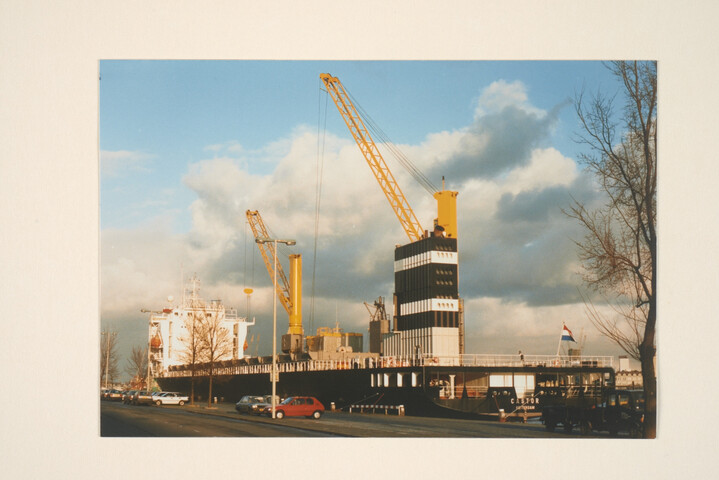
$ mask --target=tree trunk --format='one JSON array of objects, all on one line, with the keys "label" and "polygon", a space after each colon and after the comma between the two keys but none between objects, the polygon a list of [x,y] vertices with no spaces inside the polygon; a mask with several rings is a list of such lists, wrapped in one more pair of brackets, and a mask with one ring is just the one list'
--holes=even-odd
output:
[{"label": "tree trunk", "polygon": [[645,411],[644,416],[644,438],[656,438],[656,416],[657,406],[656,395],[657,387],[655,365],[656,347],[654,346],[656,314],[656,302],[653,297],[650,305],[644,339],[640,346],[640,358],[644,390]]},{"label": "tree trunk", "polygon": [[[656,438],[656,379],[654,365],[654,356],[650,352],[646,352],[642,347],[642,357],[641,361],[642,367],[642,374],[644,385],[645,408],[644,419],[644,438]],[[655,349],[651,348],[648,350],[652,351]]]},{"label": "tree trunk", "polygon": [[213,374],[212,367],[209,372],[209,379],[208,400],[208,407],[212,407],[212,390]]},{"label": "tree trunk", "polygon": [[190,401],[190,405],[194,405],[194,400],[195,394],[194,396],[195,376],[195,367],[193,363],[191,371],[191,386]]}]

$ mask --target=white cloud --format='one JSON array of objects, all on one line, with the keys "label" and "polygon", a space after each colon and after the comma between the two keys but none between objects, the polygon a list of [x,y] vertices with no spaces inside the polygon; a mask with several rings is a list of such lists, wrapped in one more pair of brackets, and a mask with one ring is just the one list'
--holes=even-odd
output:
[{"label": "white cloud", "polygon": [[103,315],[115,316],[121,313],[137,316],[141,308],[153,309],[169,295],[179,291],[181,266],[183,263],[188,272],[199,266],[189,262],[184,237],[170,234],[168,227],[161,224],[151,228],[143,228],[130,231],[104,230],[101,235],[102,260],[101,277],[101,306]]},{"label": "white cloud", "polygon": [[504,191],[515,195],[523,191],[534,190],[539,190],[554,186],[562,186],[569,187],[578,178],[578,171],[576,163],[571,159],[564,156],[554,148],[536,149],[532,151],[530,160],[528,165],[515,169],[507,174],[506,178],[502,182]]},{"label": "white cloud", "polygon": [[429,137],[424,147],[430,147],[423,157],[430,155],[438,162],[429,169],[429,175],[436,177],[447,175],[450,179],[466,178],[499,178],[515,168],[528,165],[537,149],[546,148],[557,122],[560,105],[548,112],[532,106],[528,99],[524,85],[520,82],[507,83],[503,80],[493,83],[482,91],[478,101],[474,120],[472,124],[451,134],[446,133]]},{"label": "white cloud", "polygon": [[[250,304],[259,324],[252,328],[269,340],[272,299],[271,283],[246,224],[245,210],[258,210],[274,236],[297,239],[297,245],[287,250],[303,255],[304,316],[309,320],[312,273],[316,269],[315,327],[334,326],[335,309],[342,328],[365,333],[368,315],[362,302],[392,294],[394,245],[408,241],[385,197],[354,142],[328,133],[320,150],[313,128],[299,127],[290,135],[251,153],[232,141],[206,148],[216,156],[191,164],[182,182],[198,197],[191,205],[192,227],[186,235],[172,235],[169,222],[129,232],[102,231],[103,318],[112,318],[160,305],[168,294],[180,295],[179,270],[200,275],[207,298],[221,298],[244,314],[247,300],[241,290],[246,284],[255,289]],[[535,120],[542,112],[531,107],[522,83],[496,82],[483,93],[478,104],[484,119],[509,105],[519,108],[501,118],[501,128],[442,132],[429,135],[421,145],[398,146],[419,169],[433,175],[431,181],[439,186],[445,170],[449,188],[459,190],[460,294],[465,298],[468,323],[468,351],[487,351],[482,339],[489,339],[511,351],[517,338],[535,342],[549,339],[558,322],[585,318],[577,299],[576,255],[571,241],[578,228],[559,211],[570,193],[585,197],[593,185],[580,175],[574,161],[553,148],[531,146],[546,138],[551,119]],[[436,214],[436,202],[406,171],[387,158],[389,166],[423,227],[429,229]],[[313,253],[319,151],[323,151],[321,210],[316,265]],[[498,145],[496,137],[523,129],[529,132],[520,148]],[[478,175],[475,154],[487,151],[509,155],[491,159],[495,163]],[[280,326],[287,319],[280,307]],[[502,340],[505,331],[513,340]]]},{"label": "white cloud", "polygon": [[[245,210],[259,210],[272,234],[284,238],[296,238],[299,244],[291,250],[304,254],[306,272],[310,272],[313,259],[316,186],[318,167],[316,135],[300,127],[290,138],[278,140],[268,150],[270,156],[283,152],[270,175],[251,174],[239,157],[223,156],[191,164],[183,182],[199,197],[191,204],[192,228],[183,240],[187,242],[185,254],[190,255],[199,271],[205,271],[209,281],[222,283],[236,278],[247,256]],[[406,237],[365,161],[353,142],[328,135],[325,142],[317,270],[326,277],[331,269],[340,269],[341,274],[328,274],[337,280],[326,287],[330,295],[338,295],[344,290],[341,282],[356,286],[391,285],[393,245],[407,242]],[[553,149],[534,149],[527,165],[516,167],[504,176],[492,180],[468,179],[459,187],[460,254],[467,262],[462,269],[473,273],[465,293],[471,296],[483,294],[477,279],[492,278],[498,289],[527,288],[522,282],[508,281],[512,278],[541,279],[542,262],[528,261],[537,271],[523,269],[521,253],[504,259],[501,272],[486,273],[488,268],[501,258],[492,253],[493,248],[532,247],[537,258],[551,259],[562,272],[574,252],[557,252],[554,234],[562,235],[564,231],[548,223],[528,227],[514,221],[506,223],[496,216],[507,195],[519,196],[525,192],[542,192],[553,186],[569,186],[577,175],[574,163]],[[422,165],[426,165],[456,149],[461,134],[445,132],[428,137],[421,147],[403,146],[402,150]],[[435,201],[403,170],[392,169],[422,225],[428,228],[436,214]],[[364,300],[386,292],[356,292]],[[558,281],[550,274],[543,283]],[[494,297],[495,290],[483,293]]]},{"label": "white cloud", "polygon": [[[574,335],[576,343],[563,342],[562,348],[582,346],[586,355],[615,355],[617,347],[600,335],[587,317],[583,303],[573,303],[564,305],[540,307],[533,307],[521,302],[507,302],[497,298],[479,298],[466,301],[465,310],[472,313],[466,316],[467,340],[467,352],[513,354],[520,350],[526,353],[552,355],[556,353],[563,324],[567,325]],[[600,306],[599,310],[606,315],[614,315],[610,307]]]},{"label": "white cloud", "polygon": [[527,113],[541,117],[545,116],[547,112],[541,109],[536,108],[529,103],[526,86],[520,81],[516,81],[509,83],[504,80],[499,80],[492,83],[482,91],[478,99],[475,111],[475,120],[490,113],[499,113],[507,107],[515,107],[521,109]]}]

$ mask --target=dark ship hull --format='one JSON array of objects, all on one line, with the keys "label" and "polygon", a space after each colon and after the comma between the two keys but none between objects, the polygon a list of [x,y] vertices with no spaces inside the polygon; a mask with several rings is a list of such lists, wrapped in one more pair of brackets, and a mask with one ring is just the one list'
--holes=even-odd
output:
[{"label": "dark ship hull", "polygon": [[[371,406],[402,408],[406,415],[463,418],[480,418],[501,415],[516,415],[531,416],[539,413],[542,405],[566,396],[570,390],[591,391],[614,384],[614,370],[609,366],[601,366],[597,361],[572,361],[557,365],[544,363],[527,365],[517,364],[482,366],[466,365],[414,365],[410,364],[370,366],[358,363],[337,363],[314,370],[300,367],[299,363],[278,363],[279,377],[276,387],[278,396],[306,395],[317,397],[329,410],[333,405],[338,410]],[[235,402],[245,395],[270,394],[272,387],[269,371],[270,365],[256,365],[252,368],[230,365],[219,369],[212,379],[212,396],[221,401]],[[155,380],[163,390],[190,393],[192,376],[188,370],[172,372]],[[194,379],[196,400],[207,400],[209,377],[206,371],[196,372]]]}]

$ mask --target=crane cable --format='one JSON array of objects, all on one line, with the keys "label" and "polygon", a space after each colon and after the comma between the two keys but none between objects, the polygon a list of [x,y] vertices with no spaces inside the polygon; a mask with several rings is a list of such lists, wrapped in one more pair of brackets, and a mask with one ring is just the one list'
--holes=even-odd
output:
[{"label": "crane cable", "polygon": [[[243,290],[246,290],[248,287],[247,276],[248,262],[247,258],[248,254],[248,245],[247,240],[248,234],[248,230],[250,230],[249,222],[245,218],[244,225],[244,233],[243,237],[244,247],[244,263],[243,284],[244,282]],[[251,266],[252,264],[251,274],[250,285],[254,286],[254,264],[255,256],[251,254],[252,260]],[[248,321],[251,315],[251,310],[248,302],[247,313],[247,319]]]},{"label": "crane cable", "polygon": [[318,95],[318,117],[317,150],[316,192],[315,219],[314,232],[313,268],[312,273],[310,309],[309,328],[309,332],[313,332],[313,327],[315,303],[315,287],[317,260],[317,247],[318,243],[321,197],[324,159],[324,154],[326,135],[326,129],[327,113],[329,96],[325,94],[324,126],[320,125],[322,117],[321,105],[322,89],[321,80]]},{"label": "crane cable", "polygon": [[[315,287],[317,260],[317,250],[320,214],[322,183],[326,135],[326,127],[329,96],[320,79],[319,85],[318,110],[317,158],[315,215],[313,268],[311,288],[309,331],[312,333],[315,308]],[[361,117],[371,131],[390,151],[397,160],[422,187],[432,195],[439,191],[431,182],[399,149],[379,127],[367,112],[361,106],[345,87],[347,93]],[[321,99],[323,90],[325,95],[324,125],[320,125],[323,117],[321,109]]]},{"label": "crane cable", "polygon": [[417,168],[391,140],[386,134],[376,123],[372,118],[361,106],[346,88],[344,88],[362,119],[370,130],[392,154],[395,158],[416,181],[427,191],[432,195],[438,191],[437,187]]}]

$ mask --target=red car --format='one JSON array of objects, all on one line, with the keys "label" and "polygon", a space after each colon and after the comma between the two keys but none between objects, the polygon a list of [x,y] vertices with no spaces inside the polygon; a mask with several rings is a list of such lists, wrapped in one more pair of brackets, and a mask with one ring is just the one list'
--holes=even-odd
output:
[{"label": "red car", "polygon": [[[286,416],[305,416],[309,418],[319,419],[325,409],[320,401],[313,397],[302,397],[297,396],[293,397],[289,397],[275,407],[275,414],[276,418],[281,419]],[[272,415],[272,406],[270,405],[262,409],[264,414]]]}]

